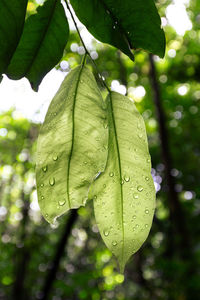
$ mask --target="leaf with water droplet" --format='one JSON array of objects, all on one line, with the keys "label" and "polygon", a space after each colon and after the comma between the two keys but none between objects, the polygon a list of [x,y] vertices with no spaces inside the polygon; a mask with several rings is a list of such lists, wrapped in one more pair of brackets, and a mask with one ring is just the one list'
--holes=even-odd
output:
[{"label": "leaf with water droplet", "polygon": [[60,206],[63,206],[66,202],[66,200],[64,199],[60,200],[58,202]]},{"label": "leaf with water droplet", "polygon": [[[150,159],[148,148],[146,132],[143,119],[136,108],[133,102],[126,97],[114,92],[107,98],[108,106],[108,124],[109,132],[108,157],[106,169],[92,185],[90,191],[91,195],[98,195],[98,203],[94,200],[94,205],[95,215],[100,233],[106,245],[118,259],[121,271],[123,271],[125,265],[130,256],[138,250],[146,239],[151,227],[155,205],[155,190],[151,173],[151,164],[147,162],[146,158]],[[104,216],[108,214],[109,211],[112,212],[106,220],[106,226],[112,226],[112,231],[110,231],[109,236],[105,236],[105,220]],[[140,128],[143,138],[139,139],[137,129],[138,123],[140,124]],[[138,159],[136,160],[134,155],[128,149],[137,149],[137,153]],[[125,135],[123,123],[125,119],[127,123]],[[148,206],[149,214],[143,213]],[[117,241],[117,246],[113,247],[113,241]],[[145,176],[149,178],[148,183],[145,179]],[[101,188],[106,183],[105,189]],[[142,232],[139,228],[145,229]],[[133,233],[133,223],[135,228]],[[137,224],[134,223],[137,219]],[[145,224],[149,225],[146,228]]]},{"label": "leaf with water droplet", "polygon": [[49,183],[51,187],[52,186],[55,184],[55,178],[53,177],[49,179]]},{"label": "leaf with water droplet", "polygon": [[143,190],[143,188],[140,184],[138,187],[137,185],[137,190],[140,192],[144,191]]},{"label": "leaf with water droplet", "polygon": [[[103,120],[107,120],[107,113],[105,109],[105,105],[93,75],[86,66],[79,66],[68,74],[51,103],[40,131],[37,148],[37,153],[36,174],[38,195],[44,195],[44,202],[38,196],[39,204],[43,215],[48,214],[48,221],[52,223],[54,219],[68,211],[71,208],[77,208],[84,205],[88,195],[89,186],[95,178],[99,174],[104,170],[107,158],[107,150],[103,149],[108,142],[108,128],[106,131],[103,126],[99,126]],[[64,198],[66,203],[59,206],[59,210],[57,209],[59,201],[63,202]],[[97,140],[101,136],[101,143]],[[45,184],[41,188],[41,183]],[[52,113],[57,112],[56,116]],[[87,131],[87,137],[84,135]]]},{"label": "leaf with water droplet", "polygon": [[58,160],[58,155],[56,154],[53,155],[53,160],[56,161]]},{"label": "leaf with water droplet", "polygon": [[48,168],[48,166],[46,165],[42,167],[42,171],[45,172],[47,172]]}]

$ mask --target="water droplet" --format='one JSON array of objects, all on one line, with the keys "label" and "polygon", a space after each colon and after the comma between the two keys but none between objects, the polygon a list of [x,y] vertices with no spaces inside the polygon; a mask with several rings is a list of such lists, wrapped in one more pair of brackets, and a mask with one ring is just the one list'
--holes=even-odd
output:
[{"label": "water droplet", "polygon": [[139,197],[137,193],[134,193],[133,196],[135,199],[138,199]]},{"label": "water droplet", "polygon": [[52,187],[55,183],[55,178],[50,178],[49,181],[49,183]]},{"label": "water droplet", "polygon": [[66,202],[66,200],[64,199],[60,200],[58,202],[60,206],[63,206]]},{"label": "water droplet", "polygon": [[44,198],[44,196],[41,196],[42,201]]},{"label": "water droplet", "polygon": [[47,172],[48,168],[47,164],[46,166],[43,166],[42,168],[43,172]]},{"label": "water droplet", "polygon": [[148,214],[149,214],[149,210],[147,209],[145,209],[145,213]]},{"label": "water droplet", "polygon": [[120,182],[121,186],[122,185],[124,184],[124,180],[122,179]]},{"label": "water droplet", "polygon": [[45,214],[46,219],[48,216],[48,214]]},{"label": "water droplet", "polygon": [[140,184],[137,188],[138,191],[141,192],[143,191],[143,188]]},{"label": "water droplet", "polygon": [[145,177],[145,180],[148,181],[149,181],[149,177]]},{"label": "water droplet", "polygon": [[145,228],[148,228],[148,224],[145,224]]},{"label": "water droplet", "polygon": [[114,25],[113,28],[114,29],[117,27]]},{"label": "water droplet", "polygon": [[97,198],[96,194],[95,196],[94,194],[93,200],[96,200]]},{"label": "water droplet", "polygon": [[108,236],[109,235],[109,231],[108,230],[104,230],[103,232],[105,236]]},{"label": "water droplet", "polygon": [[108,123],[106,122],[104,122],[103,126],[106,130],[108,127]]},{"label": "water droplet", "polygon": [[150,159],[148,157],[147,162],[150,163]]},{"label": "water droplet", "polygon": [[44,185],[44,183],[41,183],[40,186],[43,187]]},{"label": "water droplet", "polygon": [[133,215],[133,219],[136,219],[136,215]]},{"label": "water droplet", "polygon": [[84,207],[87,201],[87,199],[83,199],[82,204],[83,202]]},{"label": "water droplet", "polygon": [[117,244],[117,241],[113,241],[112,244],[114,246],[118,245]]},{"label": "water droplet", "polygon": [[58,157],[55,153],[53,156],[53,160],[56,161],[58,160]]},{"label": "water droplet", "polygon": [[139,121],[137,124],[137,128],[140,129],[141,129],[141,123]]},{"label": "water droplet", "polygon": [[112,173],[111,171],[109,174],[110,177],[113,177],[114,175],[113,171]]},{"label": "water droplet", "polygon": [[80,80],[81,83],[83,83],[83,80]]},{"label": "water droplet", "polygon": [[138,136],[140,139],[143,137],[142,133],[139,133]]},{"label": "water droplet", "polygon": [[128,176],[124,176],[124,180],[127,182],[131,181],[130,180],[130,177]]}]

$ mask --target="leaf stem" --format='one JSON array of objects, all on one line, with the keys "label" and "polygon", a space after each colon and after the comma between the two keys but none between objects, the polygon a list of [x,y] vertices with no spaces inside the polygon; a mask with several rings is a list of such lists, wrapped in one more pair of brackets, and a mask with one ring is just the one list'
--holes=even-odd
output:
[{"label": "leaf stem", "polygon": [[[81,36],[78,26],[74,17],[71,9],[67,0],[65,0],[66,5],[68,10],[69,10],[70,14],[76,29],[79,36],[82,44],[85,50],[86,54],[86,55],[84,56],[88,55],[94,66],[98,74],[98,75],[104,86],[110,94],[111,91],[109,87],[108,86],[100,73],[100,71],[99,71],[96,63],[92,58],[89,51],[88,50]],[[83,63],[84,65],[85,60],[85,56],[84,58]]]}]

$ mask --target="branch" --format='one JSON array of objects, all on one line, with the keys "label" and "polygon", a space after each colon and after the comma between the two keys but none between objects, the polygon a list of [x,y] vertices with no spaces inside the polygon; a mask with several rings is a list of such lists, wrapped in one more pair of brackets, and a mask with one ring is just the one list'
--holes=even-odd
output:
[{"label": "branch", "polygon": [[52,267],[47,275],[46,279],[44,283],[42,292],[42,296],[41,300],[45,300],[49,299],[49,295],[53,285],[54,279],[55,281],[57,270],[58,272],[60,262],[62,257],[63,257],[65,251],[65,247],[69,237],[70,237],[71,231],[72,228],[77,219],[78,215],[77,212],[78,211],[73,209],[68,219],[67,220],[65,227],[65,229],[56,247],[57,250],[56,251],[54,257],[52,261]]},{"label": "branch", "polygon": [[[162,97],[160,91],[159,82],[158,84],[156,69],[152,54],[149,55],[150,63],[150,73],[149,73],[153,94],[153,98],[156,109],[157,116],[159,127],[159,132],[161,144],[161,148],[162,156],[165,167],[165,171],[166,179],[168,187],[168,198],[171,224],[174,228],[180,235],[180,252],[184,258],[186,254],[189,248],[190,249],[186,224],[186,219],[179,200],[178,195],[175,189],[175,184],[174,179],[171,174],[172,164],[172,160],[169,148],[169,141],[164,111],[162,105]],[[173,232],[170,232],[170,236],[174,234]]]}]

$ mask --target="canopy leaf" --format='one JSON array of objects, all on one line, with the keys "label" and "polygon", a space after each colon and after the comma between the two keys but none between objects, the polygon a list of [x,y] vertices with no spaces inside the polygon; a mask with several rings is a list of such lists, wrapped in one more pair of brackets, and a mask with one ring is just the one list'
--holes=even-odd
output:
[{"label": "canopy leaf", "polygon": [[23,77],[27,77],[33,89],[37,92],[38,87],[46,73],[50,71],[59,61],[62,57],[64,49],[68,40],[69,32],[69,28],[67,19],[65,15],[64,9],[59,0],[47,0],[43,6],[38,7],[37,13],[29,17],[26,21],[21,39],[6,73],[12,79],[19,79]]},{"label": "canopy leaf", "polygon": [[104,170],[107,157],[107,145],[108,139],[106,111],[104,110],[102,97],[92,73],[85,67],[79,66],[69,73],[63,82],[60,88],[50,104],[44,123],[41,128],[38,140],[37,151],[37,160],[36,173],[38,197],[41,210],[47,221],[52,222],[57,217],[68,211],[71,208],[78,208],[86,203],[89,188],[92,182],[98,174]]},{"label": "canopy leaf", "polygon": [[91,195],[94,200],[94,205],[95,215],[100,233],[106,245],[118,259],[121,271],[123,271],[125,264],[131,255],[139,249],[146,239],[150,230],[155,207],[155,190],[153,180],[151,174],[151,165],[147,142],[147,138],[143,119],[137,110],[133,102],[126,97],[114,92],[108,96],[108,119],[109,131],[108,158],[105,171],[95,181],[91,187]]},{"label": "canopy leaf", "polygon": [[84,24],[94,37],[103,42],[117,47],[132,59],[133,59],[133,55],[130,49],[139,49],[141,48],[159,56],[163,58],[165,50],[165,38],[163,30],[161,28],[161,21],[153,0],[147,0],[143,1],[139,0],[93,0],[70,0],[71,3],[80,21]]},{"label": "canopy leaf", "polygon": [[10,1],[5,0],[1,0],[0,3],[0,75],[5,72],[6,69],[15,50],[19,41],[23,28],[25,17],[27,2],[27,0],[8,0]]}]

